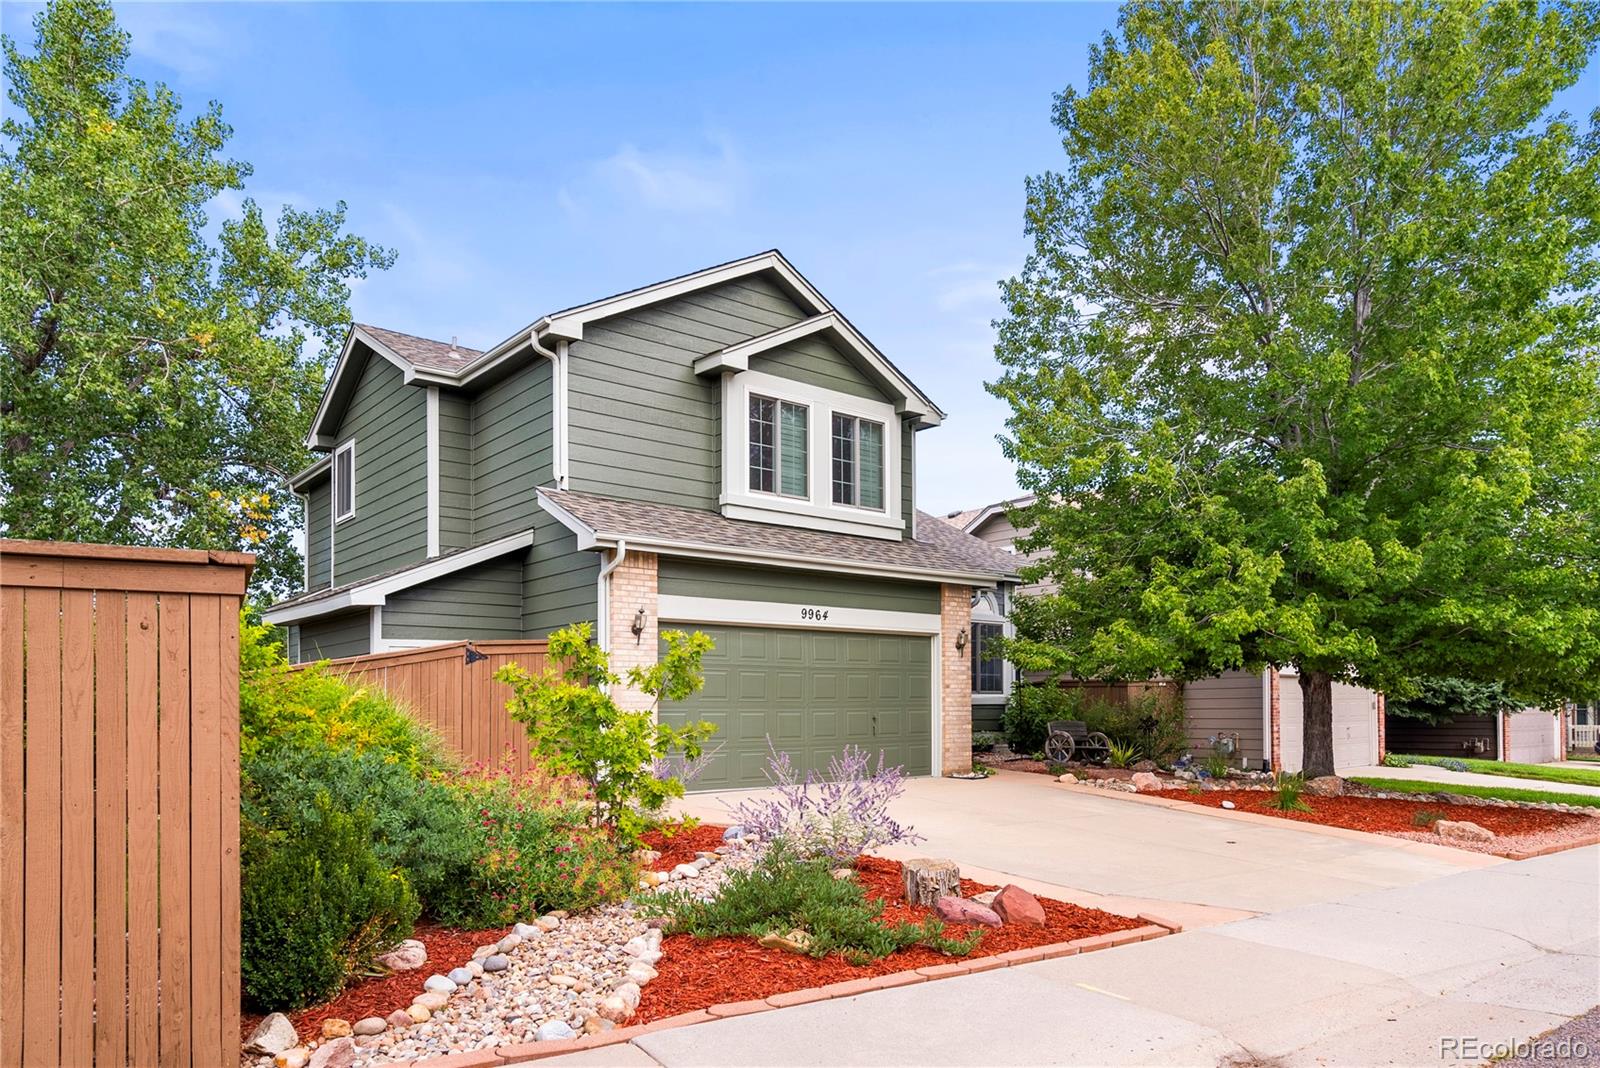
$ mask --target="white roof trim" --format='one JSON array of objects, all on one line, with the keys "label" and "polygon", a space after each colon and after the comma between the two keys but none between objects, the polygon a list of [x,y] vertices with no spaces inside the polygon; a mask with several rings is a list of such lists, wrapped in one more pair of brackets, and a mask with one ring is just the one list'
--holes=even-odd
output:
[{"label": "white roof trim", "polygon": [[269,608],[263,612],[263,618],[270,623],[281,625],[352,608],[382,606],[389,595],[488,561],[515,549],[532,546],[534,531],[528,530],[504,537],[474,548],[422,563],[399,573],[359,583],[333,596],[318,599],[308,603]]},{"label": "white roof trim", "polygon": [[831,310],[735,344],[697,359],[693,365],[696,375],[728,370],[738,373],[748,371],[750,358],[819,333],[830,333],[865,362],[884,381],[891,384],[900,394],[897,410],[918,416],[924,425],[938,425],[943,414],[895,367],[836,310]]},{"label": "white roof trim", "polygon": [[716,560],[746,562],[790,569],[842,573],[930,582],[948,580],[967,585],[991,587],[1002,581],[1015,581],[1018,576],[955,570],[938,570],[922,567],[847,561],[832,557],[803,556],[789,553],[629,534],[614,534],[595,530],[548,498],[542,489],[538,493],[538,504],[576,535],[579,549],[615,548],[619,541],[626,540],[629,549],[664,553],[668,555]]},{"label": "white roof trim", "polygon": [[416,381],[438,384],[457,384],[460,379],[459,375],[419,368],[368,331],[356,324],[351,327],[325,388],[306,440],[307,447],[331,448],[336,442],[334,437],[322,431],[332,398],[340,391],[345,376],[351,373],[351,356],[356,340],[360,341],[400,370],[406,384]]},{"label": "white roof trim", "polygon": [[290,476],[287,481],[290,487],[297,492],[308,482],[328,472],[331,467],[332,459],[332,453],[324,455],[301,471]]},{"label": "white roof trim", "polygon": [[1005,514],[1011,507],[1024,507],[1033,503],[1037,499],[1031,495],[999,502],[982,508],[972,519],[960,527],[965,533],[971,533],[998,514]]}]

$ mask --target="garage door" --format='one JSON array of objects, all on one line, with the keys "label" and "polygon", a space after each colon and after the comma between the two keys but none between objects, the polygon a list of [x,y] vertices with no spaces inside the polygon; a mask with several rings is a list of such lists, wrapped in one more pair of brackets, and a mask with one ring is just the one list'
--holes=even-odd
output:
[{"label": "garage door", "polygon": [[928,637],[703,625],[693,625],[716,641],[715,650],[704,659],[706,688],[684,702],[669,703],[662,711],[662,721],[676,725],[703,719],[718,727],[709,746],[716,751],[705,771],[688,788],[701,791],[767,785],[768,740],[788,754],[799,772],[825,768],[830,757],[852,743],[915,775],[932,774],[931,642]]},{"label": "garage door", "polygon": [[[1350,768],[1376,764],[1376,694],[1369,690],[1336,682],[1333,687],[1333,706],[1332,727],[1335,770],[1341,773]],[[1303,711],[1302,696],[1297,676],[1283,673],[1280,688],[1280,748],[1284,771],[1298,771],[1303,765]]]}]

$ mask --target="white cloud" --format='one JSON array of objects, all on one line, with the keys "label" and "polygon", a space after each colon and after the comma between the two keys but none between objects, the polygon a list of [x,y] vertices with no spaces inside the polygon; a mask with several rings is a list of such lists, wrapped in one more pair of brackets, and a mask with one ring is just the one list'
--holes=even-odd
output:
[{"label": "white cloud", "polygon": [[215,75],[234,54],[236,37],[227,33],[202,5],[163,3],[125,3],[117,5],[116,14],[121,25],[131,36],[130,48],[133,54],[164,66],[188,79],[205,80]]},{"label": "white cloud", "polygon": [[[647,150],[626,142],[614,153],[591,166],[592,183],[585,192],[606,194],[625,205],[668,214],[724,214],[734,210],[746,186],[746,168],[730,137],[712,132],[706,139],[710,144],[697,148],[678,147]],[[568,216],[577,218],[587,214],[586,197],[565,186],[557,192],[557,203]]]},{"label": "white cloud", "polygon": [[998,281],[1012,272],[1005,267],[968,261],[938,267],[927,272],[928,277],[937,281],[936,303],[941,311],[954,311],[987,306],[986,310],[997,314],[1001,309]]}]

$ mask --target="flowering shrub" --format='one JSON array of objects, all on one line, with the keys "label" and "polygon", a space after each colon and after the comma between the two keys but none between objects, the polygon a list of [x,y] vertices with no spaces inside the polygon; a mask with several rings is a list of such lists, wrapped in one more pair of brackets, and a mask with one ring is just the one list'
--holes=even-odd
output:
[{"label": "flowering shrub", "polygon": [[802,781],[798,776],[787,753],[776,750],[769,737],[768,777],[778,797],[743,801],[731,810],[738,823],[768,840],[781,840],[789,851],[802,858],[825,857],[840,863],[851,863],[860,853],[879,847],[923,840],[908,827],[900,825],[887,814],[888,805],[904,792],[903,772],[899,766],[887,766],[881,752],[874,769],[865,750],[847,745],[842,753],[830,759],[825,777],[810,771]]}]

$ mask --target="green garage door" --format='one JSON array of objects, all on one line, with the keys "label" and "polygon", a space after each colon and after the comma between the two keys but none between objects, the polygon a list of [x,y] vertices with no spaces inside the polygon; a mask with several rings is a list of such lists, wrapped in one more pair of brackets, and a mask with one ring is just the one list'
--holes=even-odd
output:
[{"label": "green garage door", "polygon": [[666,705],[661,719],[674,725],[705,719],[719,728],[709,744],[716,752],[705,771],[688,786],[693,791],[765,786],[769,736],[776,748],[788,752],[798,772],[825,768],[830,757],[851,743],[858,746],[913,775],[932,774],[931,638],[894,635],[698,625],[717,645],[704,661],[706,688],[685,701]]}]

